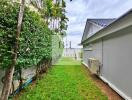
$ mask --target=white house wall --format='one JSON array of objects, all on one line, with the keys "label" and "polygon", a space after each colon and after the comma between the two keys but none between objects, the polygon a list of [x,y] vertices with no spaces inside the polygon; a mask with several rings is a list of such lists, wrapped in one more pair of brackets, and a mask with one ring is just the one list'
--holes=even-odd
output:
[{"label": "white house wall", "polygon": [[87,66],[88,68],[88,59],[92,57],[92,51],[84,50],[83,51],[83,64],[84,62]]},{"label": "white house wall", "polygon": [[104,27],[102,27],[91,22],[87,22],[86,25],[82,39],[82,41],[86,40],[86,39],[98,31],[103,28]]},{"label": "white house wall", "polygon": [[[83,52],[83,61],[86,65],[87,64],[88,67],[88,59],[90,58],[94,58],[98,59],[102,64],[102,40],[98,40],[97,42],[90,44],[91,46],[90,47],[88,46],[84,47]],[[88,50],[91,49],[93,50]]]},{"label": "white house wall", "polygon": [[95,58],[101,62],[102,64],[102,40],[99,40],[91,45],[93,45],[92,49],[93,47],[93,52],[92,50],[93,54],[93,58]]},{"label": "white house wall", "polygon": [[83,35],[82,40],[83,41],[87,39],[87,35],[89,30],[90,24],[91,23],[87,22],[85,28]]},{"label": "white house wall", "polygon": [[112,34],[107,36],[108,37],[103,37],[103,38],[95,42],[90,44],[92,48],[92,51],[87,51],[88,47],[89,46],[85,46],[83,49],[83,62],[88,65],[88,59],[90,58],[94,58],[99,60],[103,65],[103,66],[101,69],[101,74],[99,75],[105,79],[106,79],[109,84],[112,84],[113,88],[121,95],[125,98],[130,98],[127,100],[131,100],[132,98],[132,77],[131,79],[132,73],[132,26],[128,27]]},{"label": "white house wall", "polygon": [[93,23],[90,23],[90,27],[89,27],[87,36],[85,37],[87,38],[91,36],[95,33],[101,29],[102,29],[102,27],[97,25]]},{"label": "white house wall", "polygon": [[[132,99],[132,77],[131,79],[132,73],[132,28],[131,31],[126,30],[126,32],[119,36],[108,37],[104,38],[103,47],[103,61],[102,76],[112,84],[119,90],[124,93],[127,97],[131,97],[131,99],[128,100],[130,100]],[[123,35],[124,34],[126,35]]]}]

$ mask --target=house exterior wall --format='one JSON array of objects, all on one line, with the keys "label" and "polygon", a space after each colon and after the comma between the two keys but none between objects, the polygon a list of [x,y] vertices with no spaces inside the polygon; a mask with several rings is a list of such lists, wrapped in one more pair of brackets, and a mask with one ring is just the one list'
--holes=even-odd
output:
[{"label": "house exterior wall", "polygon": [[94,58],[99,60],[103,66],[101,69],[100,77],[102,77],[110,84],[112,84],[113,88],[121,95],[125,98],[130,98],[127,100],[131,100],[132,98],[132,78],[130,78],[132,75],[132,39],[132,26],[126,28],[112,34],[102,38],[103,39],[98,40],[95,42],[90,43],[91,47],[92,47],[92,51],[86,51],[88,48],[88,46],[84,46],[83,51],[83,61],[88,67],[88,59],[90,58]]},{"label": "house exterior wall", "polygon": [[83,61],[88,68],[88,59],[92,57],[92,52],[93,51],[83,50]]},{"label": "house exterior wall", "polygon": [[132,28],[131,31],[126,30],[125,35],[116,36],[106,37],[103,40],[103,60],[102,77],[103,77],[107,80],[126,95],[132,99],[132,78],[130,78],[132,75]]},{"label": "house exterior wall", "polygon": [[90,23],[90,27],[89,27],[87,36],[85,37],[87,38],[91,36],[101,29],[102,29],[102,27],[97,25],[93,23]]},{"label": "house exterior wall", "polygon": [[93,58],[95,58],[101,62],[102,64],[102,40],[99,40],[94,43],[93,44],[93,48],[92,46],[93,52],[92,50],[93,54],[92,52],[93,55]]},{"label": "house exterior wall", "polygon": [[91,23],[87,22],[86,23],[85,29],[83,34],[82,41],[86,40],[88,38],[86,38],[88,34],[89,26],[90,28],[90,24]]},{"label": "house exterior wall", "polygon": [[93,58],[98,59],[102,64],[102,40],[99,40],[95,42],[90,44],[92,46],[85,46],[83,50],[83,61],[88,67],[88,60],[89,58]]},{"label": "house exterior wall", "polygon": [[91,36],[98,31],[103,28],[104,27],[102,27],[91,22],[87,22],[85,29],[84,34],[82,38],[82,41],[86,40],[87,38]]}]

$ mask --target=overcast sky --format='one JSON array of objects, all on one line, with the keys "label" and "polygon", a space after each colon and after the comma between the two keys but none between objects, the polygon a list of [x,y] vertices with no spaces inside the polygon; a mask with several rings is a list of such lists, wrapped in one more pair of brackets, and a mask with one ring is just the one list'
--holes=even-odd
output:
[{"label": "overcast sky", "polygon": [[68,14],[66,14],[69,19],[68,26],[67,35],[68,36],[64,38],[65,45],[66,47],[66,39],[67,41],[67,47],[69,47],[69,41],[71,41],[72,45],[73,48],[77,48],[79,47],[78,45],[81,41],[82,36],[84,29],[87,17],[88,18],[117,18],[126,12],[130,9],[132,8],[132,0],[72,0],[72,2],[69,1],[71,0],[66,0],[67,8],[66,6],[67,13]]}]

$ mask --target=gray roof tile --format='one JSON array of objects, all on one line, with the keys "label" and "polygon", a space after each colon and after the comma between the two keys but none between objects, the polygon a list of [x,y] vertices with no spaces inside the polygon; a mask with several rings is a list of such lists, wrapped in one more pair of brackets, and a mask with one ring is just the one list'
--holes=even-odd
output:
[{"label": "gray roof tile", "polygon": [[111,19],[88,19],[87,21],[94,23],[100,26],[105,27],[107,26],[116,20],[115,18]]}]

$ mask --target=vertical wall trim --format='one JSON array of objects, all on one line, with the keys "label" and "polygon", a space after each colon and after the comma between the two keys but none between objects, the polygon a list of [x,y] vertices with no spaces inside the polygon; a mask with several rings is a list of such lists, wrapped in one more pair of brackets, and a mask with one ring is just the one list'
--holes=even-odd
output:
[{"label": "vertical wall trim", "polygon": [[103,38],[101,38],[102,46],[102,60],[101,67],[101,71],[100,75],[102,76],[103,63],[105,62],[103,62],[104,58],[103,60],[104,52],[104,45],[103,41],[104,43]]},{"label": "vertical wall trim", "polygon": [[103,62],[104,50],[104,42],[102,37],[102,64],[103,66]]}]

